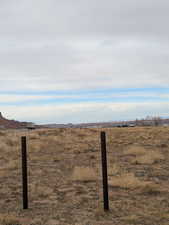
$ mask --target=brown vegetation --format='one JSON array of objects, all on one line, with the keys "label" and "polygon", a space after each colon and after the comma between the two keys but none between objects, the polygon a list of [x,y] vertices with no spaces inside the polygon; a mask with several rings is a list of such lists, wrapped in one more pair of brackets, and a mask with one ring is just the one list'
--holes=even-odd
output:
[{"label": "brown vegetation", "polygon": [[[100,133],[101,129],[66,129],[62,128],[54,129],[44,129],[32,131],[25,131],[7,130],[0,131],[0,184],[1,182],[0,191],[1,196],[0,201],[1,206],[0,211],[0,225],[69,225],[120,225],[139,224],[150,225],[154,224],[159,225],[169,225],[169,193],[168,189],[169,185],[169,128],[159,127],[140,127],[136,128],[118,128],[104,129],[107,134],[108,168],[109,184],[110,212],[106,214],[103,210],[100,149]],[[28,164],[29,186],[29,210],[22,210],[21,162],[20,145],[20,137],[26,134],[28,142]]]}]

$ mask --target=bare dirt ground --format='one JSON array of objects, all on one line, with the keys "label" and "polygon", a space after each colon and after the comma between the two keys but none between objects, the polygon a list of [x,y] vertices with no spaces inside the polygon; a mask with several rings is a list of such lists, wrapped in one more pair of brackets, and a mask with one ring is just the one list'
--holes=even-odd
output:
[{"label": "bare dirt ground", "polygon": [[[127,225],[131,224],[144,225],[169,225],[169,128],[165,127],[140,127],[136,128],[87,129],[49,129],[23,132],[11,131],[0,131],[0,225],[97,225]],[[100,142],[100,130],[105,130],[107,134],[108,167],[109,181],[110,212],[106,213],[103,210],[101,173]],[[26,134],[28,142],[28,164],[29,186],[29,210],[22,210],[21,160],[20,137]]]}]

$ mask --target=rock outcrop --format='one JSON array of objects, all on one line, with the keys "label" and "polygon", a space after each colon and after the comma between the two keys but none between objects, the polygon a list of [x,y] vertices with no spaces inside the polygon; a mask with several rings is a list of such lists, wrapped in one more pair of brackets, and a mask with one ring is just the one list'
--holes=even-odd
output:
[{"label": "rock outcrop", "polygon": [[1,128],[10,129],[16,129],[27,128],[29,123],[25,122],[21,122],[13,120],[11,120],[4,118],[1,112],[0,113],[0,128],[3,129]]}]

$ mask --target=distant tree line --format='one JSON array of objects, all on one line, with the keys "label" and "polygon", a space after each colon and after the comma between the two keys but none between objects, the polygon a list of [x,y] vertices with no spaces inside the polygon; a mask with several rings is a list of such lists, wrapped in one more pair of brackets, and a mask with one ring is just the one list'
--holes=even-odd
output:
[{"label": "distant tree line", "polygon": [[152,116],[148,116],[144,119],[136,119],[135,124],[137,126],[159,126],[163,124],[163,120],[162,118],[157,116],[151,117]]}]

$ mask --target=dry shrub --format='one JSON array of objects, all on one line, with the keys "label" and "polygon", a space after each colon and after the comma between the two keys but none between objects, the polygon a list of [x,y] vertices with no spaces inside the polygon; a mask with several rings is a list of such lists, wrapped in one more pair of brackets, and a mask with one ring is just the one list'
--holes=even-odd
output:
[{"label": "dry shrub", "polygon": [[9,147],[14,147],[18,145],[18,141],[16,137],[11,136],[7,138],[6,139],[5,141],[6,143]]},{"label": "dry shrub", "polygon": [[159,211],[158,215],[156,212],[154,216],[157,216],[159,219],[164,220],[165,220],[169,221],[169,211],[163,212],[165,211]]},{"label": "dry shrub", "polygon": [[109,181],[109,185],[113,187],[118,187],[128,189],[132,189],[143,188],[143,187],[151,185],[152,183],[146,181],[142,181],[137,178],[133,173],[125,173],[118,176],[114,177]]},{"label": "dry shrub", "polygon": [[55,136],[62,135],[62,133],[63,133],[67,130],[64,128],[58,128],[54,129],[46,128],[47,129],[42,129],[34,132],[38,133],[39,136],[46,136],[44,137]]},{"label": "dry shrub", "polygon": [[88,143],[77,143],[75,147],[74,145],[73,152],[76,154],[86,151],[85,152],[87,151],[90,152],[91,151],[90,147]]},{"label": "dry shrub", "polygon": [[46,162],[51,162],[51,159],[53,159],[52,155],[43,153],[40,155],[41,154],[35,155],[36,154],[32,155],[34,154],[30,155],[30,160],[37,161],[38,165],[40,163],[43,167],[43,163]]},{"label": "dry shrub", "polygon": [[150,164],[150,165],[154,163],[158,162],[165,159],[164,158],[164,157],[162,153],[155,151],[151,151],[147,152],[147,153],[148,154],[137,156],[132,161],[133,164]]},{"label": "dry shrub", "polygon": [[160,193],[162,191],[160,187],[158,185],[151,183],[150,183],[146,185],[141,187],[141,191],[143,194],[147,194],[152,195]]},{"label": "dry shrub", "polygon": [[15,215],[11,215],[8,214],[4,215],[0,215],[0,224],[3,225],[22,225],[19,220]]},{"label": "dry shrub", "polygon": [[120,166],[116,164],[113,164],[108,170],[108,175],[111,176],[115,176],[120,174],[121,170]]},{"label": "dry shrub", "polygon": [[161,160],[164,160],[164,158],[163,154],[158,151],[157,151],[150,149],[145,149],[145,148],[141,146],[134,145],[130,147],[124,152],[124,155],[132,155],[136,157],[130,161],[132,162],[130,163],[135,164],[150,164],[150,165],[157,162]]},{"label": "dry shrub", "polygon": [[5,136],[7,134],[3,131],[0,131],[0,136]]},{"label": "dry shrub", "polygon": [[94,214],[98,221],[99,220],[105,218],[107,218],[112,215],[111,214],[109,211],[104,211],[103,207],[100,203],[97,208],[96,206],[96,209],[94,210]]},{"label": "dry shrub", "polygon": [[9,148],[9,147],[6,143],[1,140],[0,148],[0,152],[7,152]]},{"label": "dry shrub", "polygon": [[[55,162],[55,163],[60,161],[64,160],[64,159],[63,155],[55,154],[55,155],[48,153],[43,153],[36,155],[34,154],[30,155],[30,160],[37,161],[37,162],[40,167],[41,164],[43,168],[43,163],[51,163]],[[49,166],[50,168],[50,165]]]},{"label": "dry shrub", "polygon": [[5,169],[11,170],[16,169],[17,169],[19,164],[18,160],[11,160],[6,164]]},{"label": "dry shrub", "polygon": [[79,166],[75,167],[72,175],[72,180],[75,181],[81,181],[86,182],[95,181],[96,179],[96,174],[93,168],[89,167],[77,167]]},{"label": "dry shrub", "polygon": [[46,197],[52,194],[53,191],[52,188],[45,186],[44,186],[41,184],[34,184],[33,186],[32,184],[31,191],[34,196],[42,197]]},{"label": "dry shrub", "polygon": [[28,142],[28,146],[29,152],[36,152],[41,151],[42,148],[43,150],[43,143],[41,141],[37,140],[32,142],[30,142],[32,141]]},{"label": "dry shrub", "polygon": [[8,171],[4,169],[0,169],[0,177],[5,177],[9,175]]},{"label": "dry shrub", "polygon": [[[35,218],[35,220],[34,218],[32,222],[31,220],[31,225],[45,225],[46,224],[43,220],[43,218]],[[50,219],[48,224],[55,225],[55,223],[50,223]],[[56,225],[57,225],[57,224],[56,223]]]},{"label": "dry shrub", "polygon": [[147,151],[144,147],[137,145],[133,145],[129,147],[124,153],[124,155],[135,155],[133,156],[138,155],[142,155],[146,154],[148,150]]},{"label": "dry shrub", "polygon": [[30,133],[28,136],[30,140],[39,139],[39,134],[37,133]]},{"label": "dry shrub", "polygon": [[122,218],[122,219],[125,223],[130,224],[138,224],[138,223],[140,219],[140,217],[136,215],[129,215]]}]

